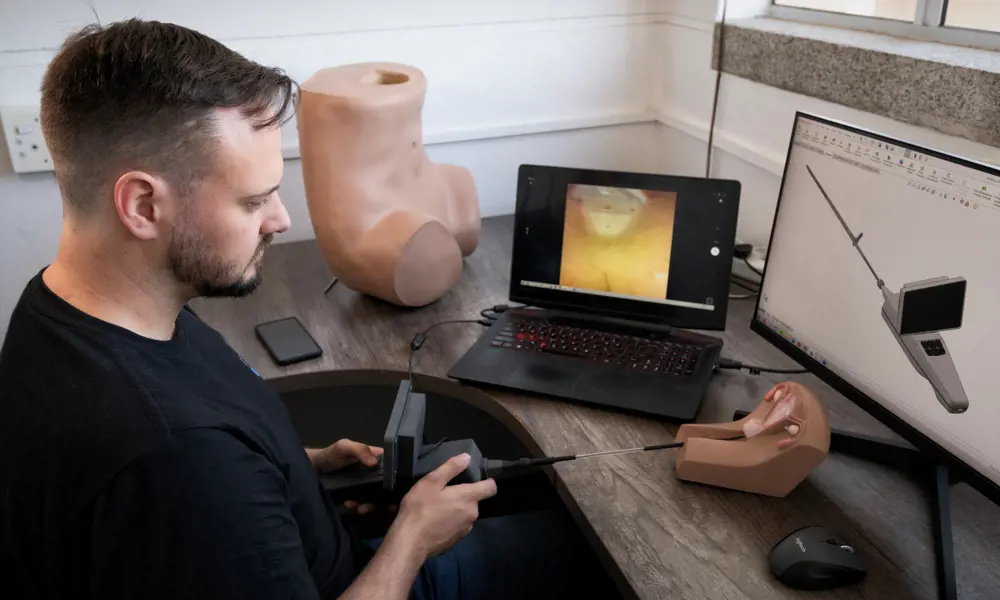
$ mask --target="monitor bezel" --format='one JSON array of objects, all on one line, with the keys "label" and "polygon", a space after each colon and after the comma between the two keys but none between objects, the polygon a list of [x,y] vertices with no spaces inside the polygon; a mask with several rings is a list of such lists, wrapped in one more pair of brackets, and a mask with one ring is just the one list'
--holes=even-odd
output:
[{"label": "monitor bezel", "polygon": [[[857,388],[789,341],[767,327],[760,319],[761,294],[757,296],[750,324],[750,329],[892,430],[936,462],[950,469],[954,481],[964,481],[995,503],[1000,505],[1000,486],[986,475],[941,445],[870,396]],[[801,111],[796,111],[786,154],[781,182],[768,242],[768,253],[773,246],[775,231],[787,180],[789,159],[794,145],[794,139],[800,120],[804,118],[892,144],[906,147],[923,154],[1000,177],[1000,169],[977,161],[927,148],[906,140],[895,138],[836,120]],[[767,262],[760,277],[762,291],[767,275]]]},{"label": "monitor bezel", "polygon": [[518,260],[518,232],[525,217],[521,211],[527,191],[525,182],[526,176],[535,170],[554,170],[576,173],[589,183],[618,187],[672,191],[683,185],[703,188],[706,198],[716,193],[725,194],[728,201],[726,222],[719,224],[722,229],[718,256],[734,256],[741,189],[741,183],[735,180],[597,169],[531,164],[521,164],[518,172],[517,195],[512,236],[512,255],[508,296],[509,300],[538,308],[581,312],[591,316],[626,319],[685,329],[709,331],[724,331],[727,320],[731,267],[727,268],[715,284],[715,297],[719,300],[712,311],[669,304],[661,304],[636,300],[616,299],[612,301],[596,302],[585,294],[539,288],[523,285],[513,276],[516,271],[514,261]]}]

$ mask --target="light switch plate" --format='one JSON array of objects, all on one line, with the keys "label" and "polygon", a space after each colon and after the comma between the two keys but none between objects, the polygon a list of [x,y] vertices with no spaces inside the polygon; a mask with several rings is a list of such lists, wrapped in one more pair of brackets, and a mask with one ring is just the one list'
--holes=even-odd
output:
[{"label": "light switch plate", "polygon": [[0,118],[12,165],[15,172],[22,173],[52,171],[53,167],[52,159],[41,132],[40,117],[40,110],[36,107],[8,107],[0,109]]}]

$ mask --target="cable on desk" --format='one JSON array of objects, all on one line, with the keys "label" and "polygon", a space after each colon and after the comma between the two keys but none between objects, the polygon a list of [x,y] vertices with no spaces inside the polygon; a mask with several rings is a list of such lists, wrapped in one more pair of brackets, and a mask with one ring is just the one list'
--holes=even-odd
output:
[{"label": "cable on desk", "polygon": [[503,304],[499,304],[488,308],[483,309],[480,313],[481,316],[492,321],[497,319],[499,315],[509,310],[523,308],[527,307],[527,305],[513,306]]},{"label": "cable on desk", "polygon": [[471,323],[482,325],[488,327],[492,325],[492,320],[485,319],[472,319],[450,320],[443,321],[436,323],[414,335],[409,346],[410,348],[408,362],[407,378],[408,384],[408,391],[413,392],[413,366],[414,356],[417,350],[421,348],[427,340],[428,333],[441,326],[450,324]]},{"label": "cable on desk", "polygon": [[748,268],[759,276],[763,276],[763,272],[755,267],[749,262],[749,258],[743,258],[744,263],[745,263]]},{"label": "cable on desk", "polygon": [[730,280],[730,284],[744,289],[750,291],[748,292],[757,293],[760,291],[759,288],[744,282],[735,277]]},{"label": "cable on desk", "polygon": [[810,372],[806,369],[790,369],[763,367],[754,365],[750,365],[737,361],[720,357],[716,362],[716,368],[721,369],[732,369],[737,370],[744,369],[753,375],[759,375],[763,373],[788,374],[804,374]]}]

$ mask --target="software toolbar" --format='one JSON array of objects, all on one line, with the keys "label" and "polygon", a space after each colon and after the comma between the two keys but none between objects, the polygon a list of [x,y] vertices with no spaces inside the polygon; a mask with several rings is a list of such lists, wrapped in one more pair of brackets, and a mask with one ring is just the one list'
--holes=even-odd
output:
[{"label": "software toolbar", "polygon": [[800,119],[794,138],[794,144],[850,164],[873,173],[900,177],[916,192],[938,198],[944,201],[973,210],[984,208],[1000,211],[1000,178],[986,173],[921,153],[909,147],[898,145],[807,119]]}]

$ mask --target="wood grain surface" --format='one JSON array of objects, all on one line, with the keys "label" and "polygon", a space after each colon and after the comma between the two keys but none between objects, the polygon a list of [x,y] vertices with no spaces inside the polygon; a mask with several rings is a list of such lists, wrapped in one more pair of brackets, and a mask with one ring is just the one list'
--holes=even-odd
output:
[{"label": "wood grain surface", "polygon": [[[937,598],[929,499],[921,486],[903,473],[848,457],[832,455],[786,498],[776,499],[678,481],[673,473],[673,455],[668,451],[556,464],[553,475],[559,494],[626,593],[641,598],[704,599],[869,598],[901,600]],[[481,309],[507,300],[512,217],[485,218],[478,250],[466,260],[462,277],[453,290],[432,305],[411,310],[389,305],[339,285],[323,295],[331,276],[314,241],[272,246],[264,259],[264,283],[256,293],[243,299],[197,300],[191,306],[280,392],[311,387],[398,381],[406,373],[409,341],[415,333],[442,320],[478,318]],[[485,330],[476,324],[454,324],[436,328],[414,362],[417,385],[428,391],[467,400],[497,418],[535,454],[554,455],[668,442],[678,428],[675,424],[570,403],[463,386],[446,379],[446,372]],[[863,584],[828,592],[801,592],[784,587],[770,576],[765,559],[772,546],[792,530],[809,525],[823,525],[841,533],[863,554],[870,572]],[[1000,508],[963,484],[953,488],[953,520],[960,598],[1000,599]],[[298,317],[324,350],[321,358],[286,367],[276,367],[254,334],[255,324],[290,316]],[[728,421],[736,409],[752,409],[779,377],[723,371],[713,380],[698,421]],[[748,329],[753,301],[731,301],[726,331],[716,333],[725,340],[724,356],[775,367],[796,367],[787,357]],[[828,407],[832,427],[894,439],[900,439],[858,407],[811,375],[793,377],[813,389]]]}]

